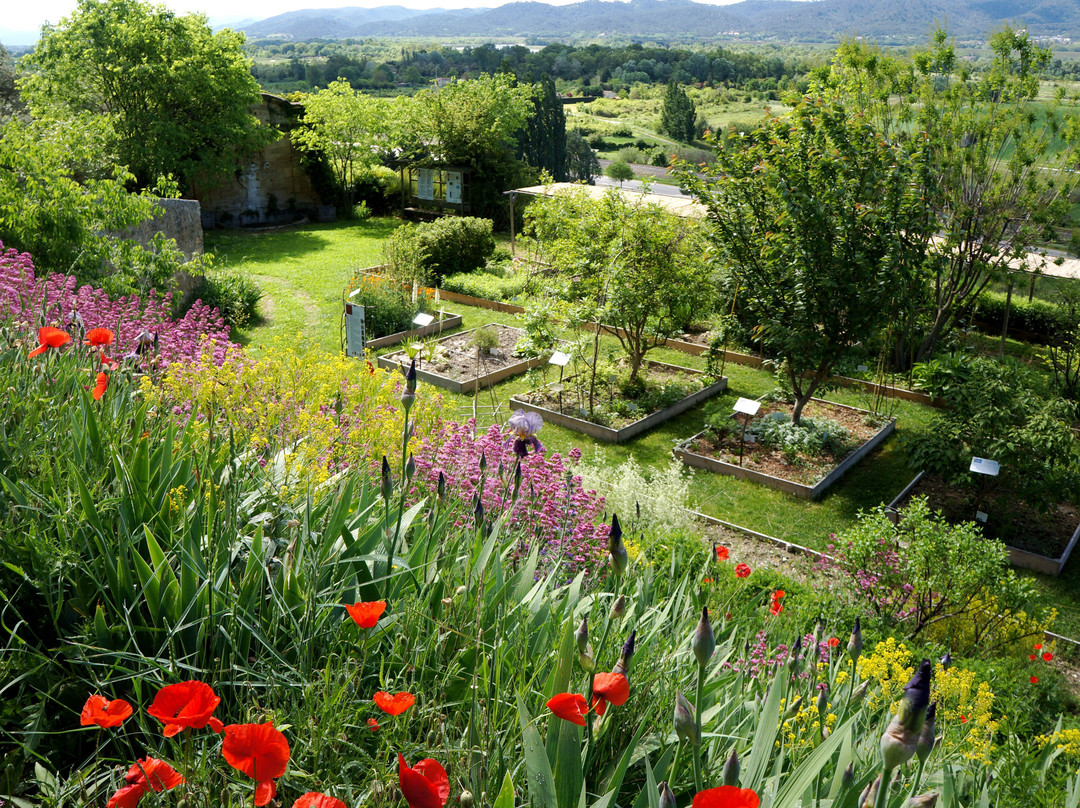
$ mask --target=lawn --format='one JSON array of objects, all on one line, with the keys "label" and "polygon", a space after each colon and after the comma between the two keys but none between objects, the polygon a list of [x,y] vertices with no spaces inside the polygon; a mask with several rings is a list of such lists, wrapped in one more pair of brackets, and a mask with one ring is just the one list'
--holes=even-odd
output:
[{"label": "lawn", "polygon": [[[221,263],[250,273],[266,294],[260,305],[261,319],[235,336],[257,356],[280,339],[308,341],[332,352],[340,349],[343,287],[355,268],[381,263],[381,243],[399,223],[396,219],[371,219],[361,222],[344,222],[257,233],[213,233],[206,236],[207,249],[215,251]],[[811,503],[749,482],[699,471],[693,472],[692,505],[703,513],[802,545],[824,550],[833,534],[852,524],[859,512],[891,500],[914,475],[904,449],[905,437],[927,429],[935,411],[923,405],[896,401],[897,433],[850,472],[820,500]],[[600,444],[580,434],[549,423],[539,435],[550,451],[566,452],[575,446],[614,465],[632,456],[643,466],[654,470],[671,462],[673,445],[703,429],[703,412],[697,408],[624,445]],[[536,380],[520,375],[474,396],[443,392],[446,418],[462,421],[476,413],[479,427],[505,422],[510,413],[509,400],[514,393],[527,391]],[[1080,568],[1073,562],[1060,580],[1033,576],[1042,595],[1060,611],[1056,630],[1071,636],[1080,636]],[[773,388],[773,376],[766,371],[727,363],[728,396],[758,397]],[[474,328],[491,322],[520,325],[518,316],[451,303],[443,308],[464,315],[463,328]],[[704,369],[704,358],[659,348],[649,355],[661,361]],[[827,398],[855,406],[867,407],[866,395],[842,388],[829,393]],[[618,347],[613,338],[601,342],[601,352]],[[544,369],[552,381],[554,369]]]}]

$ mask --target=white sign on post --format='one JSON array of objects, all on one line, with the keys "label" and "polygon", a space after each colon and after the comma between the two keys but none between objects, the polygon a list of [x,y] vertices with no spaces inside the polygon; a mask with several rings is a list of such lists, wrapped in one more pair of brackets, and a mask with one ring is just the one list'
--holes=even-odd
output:
[{"label": "white sign on post", "polygon": [[751,416],[755,415],[759,410],[761,405],[760,401],[740,397],[734,405],[735,412]]},{"label": "white sign on post", "polygon": [[424,313],[418,313],[413,320],[413,324],[419,327],[425,327],[429,325],[434,321],[434,317],[432,314]]},{"label": "white sign on post", "polygon": [[430,169],[419,169],[417,175],[417,195],[420,199],[429,200],[434,200],[434,172]]},{"label": "white sign on post", "polygon": [[462,200],[462,176],[461,172],[446,172],[445,200],[448,203],[460,204]]},{"label": "white sign on post", "polygon": [[983,458],[973,457],[969,467],[969,471],[990,476],[999,476],[1000,465],[998,461]]},{"label": "white sign on post", "polygon": [[868,366],[864,364],[861,364],[857,366],[857,371],[860,372],[866,372],[869,370]]},{"label": "white sign on post", "polygon": [[549,364],[564,367],[570,362],[571,356],[565,352],[555,351],[549,359]]},{"label": "white sign on post", "polygon": [[976,516],[976,520],[980,522],[985,524],[988,520],[988,514],[983,511],[977,511]]}]

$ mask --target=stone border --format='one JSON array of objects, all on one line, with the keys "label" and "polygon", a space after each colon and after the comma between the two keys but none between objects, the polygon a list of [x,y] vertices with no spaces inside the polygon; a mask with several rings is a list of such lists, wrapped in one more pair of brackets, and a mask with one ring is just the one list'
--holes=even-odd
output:
[{"label": "stone border", "polygon": [[388,335],[383,337],[372,339],[366,341],[365,348],[373,350],[389,347],[413,338],[422,338],[437,333],[460,327],[463,321],[463,315],[442,311],[438,311],[443,318],[428,325]]},{"label": "stone border", "polygon": [[[544,356],[520,361],[479,377],[464,381],[460,381],[426,370],[421,367],[417,367],[417,378],[430,384],[458,393],[469,393],[481,387],[492,385],[509,377],[523,373],[530,369],[547,363],[549,356]],[[400,351],[378,357],[377,362],[380,367],[387,369],[404,369],[407,365],[407,358],[404,352]],[[439,343],[481,329],[470,329],[438,340]],[[523,334],[524,330],[500,324],[496,324],[501,328],[507,329]],[[401,361],[394,358],[401,356]]]},{"label": "stone border", "polygon": [[[1011,546],[1006,544],[1010,562],[1013,566],[1034,571],[1055,577],[1059,577],[1080,539],[1080,522],[1061,555],[1057,559]],[[902,512],[899,506],[908,496],[927,472],[921,470],[914,478],[886,507],[888,513],[895,516],[896,522],[900,519]]]},{"label": "stone border", "polygon": [[[820,496],[850,469],[885,440],[895,430],[896,418],[892,420],[833,468],[827,475],[812,486],[802,484],[743,467],[690,451],[687,446],[705,433],[700,432],[677,445],[673,450],[673,454],[686,465],[742,479],[750,480],[801,498],[814,499]],[[814,398],[814,402],[838,406],[864,413],[871,414],[862,409]]]},{"label": "stone border", "polygon": [[[619,429],[608,427],[529,403],[515,396],[511,396],[510,403],[520,409],[540,414],[546,422],[557,424],[576,432],[582,433],[601,441],[612,443],[623,443],[644,432],[683,413],[705,400],[727,388],[727,378],[723,378],[688,396],[668,407],[650,414]],[[649,366],[678,371],[693,375],[704,376],[703,371],[650,360]]]}]

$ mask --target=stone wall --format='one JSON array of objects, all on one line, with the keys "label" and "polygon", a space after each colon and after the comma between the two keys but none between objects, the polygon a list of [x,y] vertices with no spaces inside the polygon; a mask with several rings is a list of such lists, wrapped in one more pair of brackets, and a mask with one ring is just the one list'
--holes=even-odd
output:
[{"label": "stone wall", "polygon": [[[159,215],[115,235],[121,238],[132,239],[148,248],[155,233],[162,233],[165,237],[173,239],[188,261],[204,252],[204,245],[200,203],[196,200],[184,199],[160,198],[154,201],[162,211]],[[176,277],[180,295],[186,298],[198,285],[200,279],[180,270]]]}]

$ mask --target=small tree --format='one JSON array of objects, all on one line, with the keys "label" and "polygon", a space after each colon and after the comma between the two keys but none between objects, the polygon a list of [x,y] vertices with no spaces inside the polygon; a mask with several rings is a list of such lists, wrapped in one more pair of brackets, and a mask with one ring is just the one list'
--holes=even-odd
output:
[{"label": "small tree", "polygon": [[663,101],[660,125],[661,131],[675,139],[684,142],[691,142],[695,138],[696,108],[685,92],[673,79],[667,86]]},{"label": "small tree", "polygon": [[913,185],[913,165],[902,148],[886,142],[865,120],[837,104],[807,98],[786,119],[770,118],[761,128],[729,141],[706,176],[698,175],[698,168],[682,162],[674,173],[708,208],[713,240],[729,265],[754,333],[768,352],[786,361],[785,372],[795,399],[792,421],[798,423],[805,405],[849,350],[878,334],[906,298],[920,254],[913,246],[926,226]]},{"label": "small tree", "polygon": [[566,134],[566,146],[567,172],[569,180],[583,182],[592,185],[596,176],[602,172],[597,156],[584,137],[575,129]]},{"label": "small tree", "polygon": [[634,179],[635,175],[633,170],[628,163],[620,159],[612,162],[605,170],[605,175],[611,179],[618,181],[621,187],[623,182]]}]

